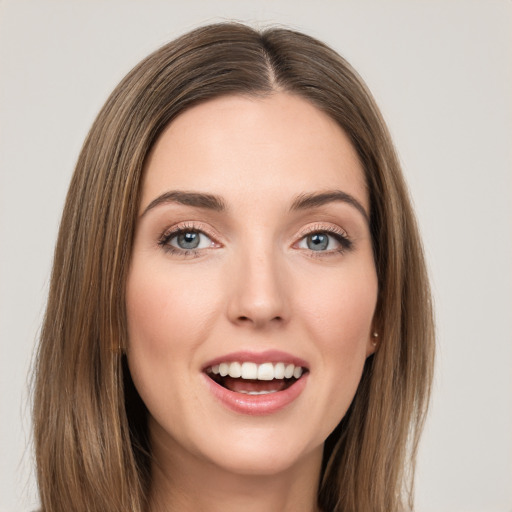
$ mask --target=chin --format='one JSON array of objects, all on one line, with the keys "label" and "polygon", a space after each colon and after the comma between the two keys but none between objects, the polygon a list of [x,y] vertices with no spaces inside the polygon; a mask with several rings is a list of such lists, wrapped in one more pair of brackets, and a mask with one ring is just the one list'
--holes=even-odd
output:
[{"label": "chin", "polygon": [[210,461],[218,467],[228,473],[243,476],[255,476],[268,477],[289,472],[294,472],[301,464],[304,460],[315,456],[319,456],[321,461],[323,450],[323,443],[320,445],[308,451],[295,446],[286,446],[274,440],[272,443],[245,443],[241,445],[238,443],[230,443],[228,449],[219,454],[210,454]]}]

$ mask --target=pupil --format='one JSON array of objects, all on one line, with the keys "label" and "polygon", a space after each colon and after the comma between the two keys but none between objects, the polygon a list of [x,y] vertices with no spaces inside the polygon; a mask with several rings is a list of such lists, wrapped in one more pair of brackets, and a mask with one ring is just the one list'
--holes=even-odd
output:
[{"label": "pupil", "polygon": [[198,233],[194,232],[187,232],[179,235],[177,241],[179,247],[183,249],[195,249],[199,245],[200,237]]},{"label": "pupil", "polygon": [[309,236],[307,240],[307,244],[309,249],[316,251],[324,250],[328,247],[329,239],[326,234],[318,233]]}]

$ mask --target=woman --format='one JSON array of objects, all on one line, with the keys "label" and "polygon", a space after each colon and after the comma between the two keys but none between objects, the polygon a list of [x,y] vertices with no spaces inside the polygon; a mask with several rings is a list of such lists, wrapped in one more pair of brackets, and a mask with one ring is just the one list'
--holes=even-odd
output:
[{"label": "woman", "polygon": [[390,511],[411,507],[414,458],[427,404],[432,374],[433,330],[430,296],[420,240],[401,172],[387,129],[366,86],[345,61],[325,45],[305,35],[278,28],[259,33],[243,25],[223,24],[200,28],[161,48],[135,67],[113,92],[94,124],[82,149],[63,213],[36,370],[34,421],[38,479],[43,511],[159,511],[163,510]]}]

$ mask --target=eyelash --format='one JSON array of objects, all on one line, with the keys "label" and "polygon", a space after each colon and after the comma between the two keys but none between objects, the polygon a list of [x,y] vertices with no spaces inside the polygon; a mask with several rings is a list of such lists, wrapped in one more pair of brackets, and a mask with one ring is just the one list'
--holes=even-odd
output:
[{"label": "eyelash", "polygon": [[351,250],[353,247],[353,243],[346,232],[339,227],[327,226],[320,224],[319,224],[305,228],[299,235],[299,240],[294,245],[298,244],[307,237],[317,234],[327,234],[333,238],[340,244],[340,248],[323,251],[308,250],[307,253],[309,257],[316,258],[326,257],[335,255],[339,255]]},{"label": "eyelash", "polygon": [[[158,244],[166,253],[183,257],[198,257],[205,248],[197,249],[180,249],[170,245],[170,241],[181,234],[188,233],[196,233],[206,235],[212,242],[212,244],[217,244],[215,237],[208,233],[208,231],[192,223],[188,223],[175,226],[169,230],[164,231],[158,240]],[[294,246],[303,241],[306,237],[318,234],[326,234],[332,237],[340,244],[340,248],[323,251],[306,250],[309,256],[315,258],[341,254],[352,249],[353,243],[344,230],[330,226],[320,225],[316,225],[300,231],[298,241],[294,243]]]},{"label": "eyelash", "polygon": [[188,233],[196,233],[206,235],[215,244],[215,238],[204,229],[192,224],[185,223],[175,226],[169,230],[163,232],[158,241],[158,245],[167,253],[173,255],[184,257],[198,257],[203,249],[180,249],[170,245],[170,241],[181,234]]}]

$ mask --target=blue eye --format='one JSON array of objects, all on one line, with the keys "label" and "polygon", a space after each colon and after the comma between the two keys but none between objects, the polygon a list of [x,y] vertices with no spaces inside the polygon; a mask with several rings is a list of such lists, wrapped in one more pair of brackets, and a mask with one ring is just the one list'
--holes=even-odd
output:
[{"label": "blue eye", "polygon": [[213,241],[204,233],[195,229],[180,229],[164,236],[160,242],[163,247],[173,252],[179,252],[194,251],[207,248],[213,246]]},{"label": "blue eye", "polygon": [[327,231],[318,231],[307,234],[300,240],[297,246],[298,248],[316,252],[340,252],[346,249],[349,249],[351,244],[347,237],[340,234]]},{"label": "blue eye", "polygon": [[327,234],[323,233],[315,233],[306,237],[306,242],[307,246],[310,250],[319,251],[327,250],[329,246],[330,238]]},{"label": "blue eye", "polygon": [[200,240],[200,234],[196,232],[184,232],[186,233],[181,233],[175,236],[169,243],[178,247],[182,249],[195,249],[199,246]]}]

